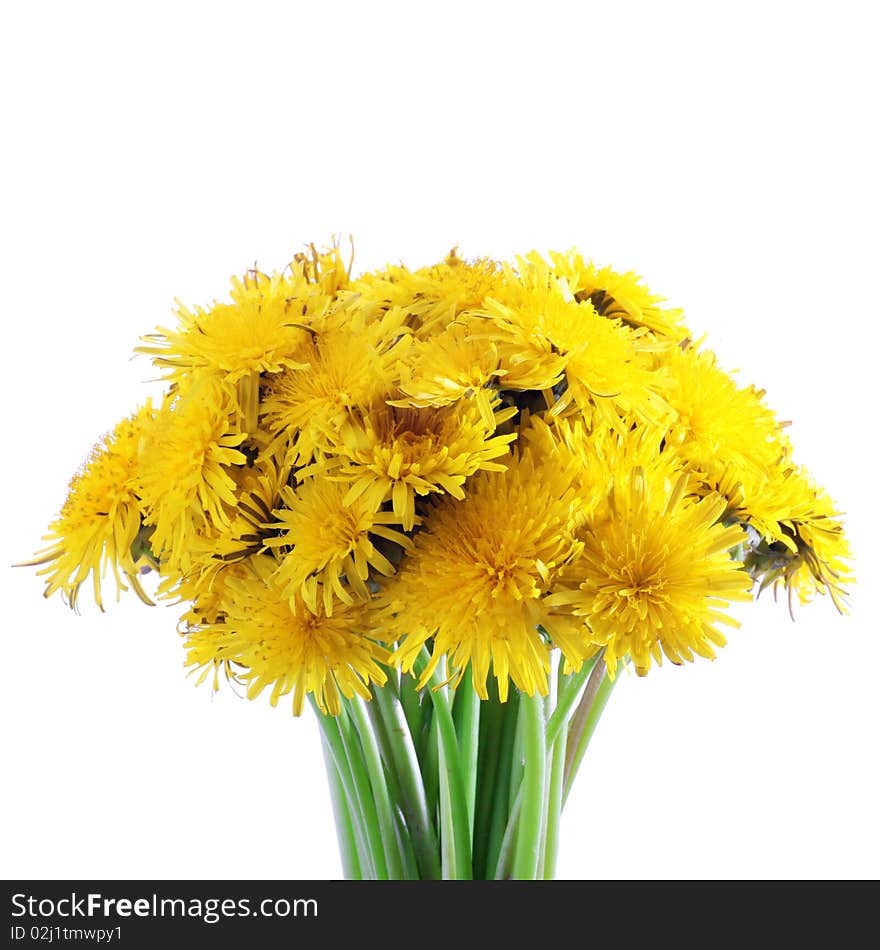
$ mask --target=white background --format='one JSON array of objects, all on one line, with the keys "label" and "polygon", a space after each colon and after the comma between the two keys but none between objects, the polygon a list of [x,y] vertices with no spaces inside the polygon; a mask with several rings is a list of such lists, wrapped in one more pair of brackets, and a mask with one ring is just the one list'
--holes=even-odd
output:
[{"label": "white background", "polygon": [[876,878],[878,874],[878,683],[876,441],[878,312],[877,63],[870,3],[482,3],[8,4],[0,24],[3,362],[2,701],[2,873],[5,878],[299,879],[339,877],[340,868],[314,721],[195,686],[184,674],[174,608],[147,609],[134,599],[73,615],[58,598],[46,602],[34,570],[9,566],[32,555],[89,446],[151,393],[152,366],[131,355],[140,335],[169,322],[174,299],[208,305],[250,264],[279,270],[304,244],[354,234],[357,272],[400,261],[414,267],[439,260],[455,244],[470,257],[576,247],[599,263],[634,270],[678,306],[743,383],[758,383],[790,429],[797,455],[844,510],[859,577],[850,617],[840,618],[825,599],[799,610],[795,624],[772,598],[737,610],[743,622],[717,660],[625,679],[612,698],[564,817],[560,878]]}]

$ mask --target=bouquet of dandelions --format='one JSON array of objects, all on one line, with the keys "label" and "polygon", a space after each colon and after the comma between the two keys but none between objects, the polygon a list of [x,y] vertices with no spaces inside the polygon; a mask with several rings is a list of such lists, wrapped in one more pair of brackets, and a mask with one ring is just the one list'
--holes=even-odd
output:
[{"label": "bouquet of dandelions", "polygon": [[97,604],[108,567],[117,585],[151,602],[140,575],[156,571],[153,597],[185,604],[186,663],[218,687],[221,674],[255,697],[267,690],[272,704],[290,694],[295,716],[309,699],[320,727],[346,878],[552,878],[563,806],[617,674],[628,664],[641,676],[664,657],[676,665],[713,654],[725,641],[720,625],[736,625],[723,609],[771,585],[803,601],[826,592],[842,610],[849,573],[847,545],[831,501],[792,460],[792,448],[759,389],[739,386],[637,276],[596,267],[574,252],[517,258],[512,264],[449,257],[416,272],[399,265],[354,279],[338,247],[300,254],[279,274],[252,271],[233,281],[230,299],[205,309],[178,308],[178,326],[145,337],[139,349],[164,371],[168,386],[160,405],[146,404],[103,439],[70,484],[69,496],[38,557],[48,596],[59,590],[72,607],[90,577]]}]

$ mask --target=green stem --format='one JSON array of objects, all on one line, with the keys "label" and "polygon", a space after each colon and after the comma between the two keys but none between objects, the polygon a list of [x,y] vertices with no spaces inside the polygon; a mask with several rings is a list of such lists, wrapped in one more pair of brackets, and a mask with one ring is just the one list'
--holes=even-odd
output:
[{"label": "green stem", "polygon": [[494,684],[492,679],[489,685],[489,699],[483,703],[481,711],[479,744],[480,750],[474,837],[474,876],[478,879],[485,879],[488,873],[487,860],[492,813],[492,806],[499,769],[499,763],[504,717]]},{"label": "green stem", "polygon": [[523,787],[521,783],[511,810],[510,817],[501,844],[494,874],[494,880],[508,880],[514,876],[512,865],[515,848],[518,837],[519,826],[523,797]]},{"label": "green stem", "polygon": [[579,695],[581,689],[593,670],[600,657],[593,657],[583,663],[579,671],[567,676],[560,676],[560,682],[557,701],[547,724],[546,737],[548,748],[556,743],[557,738],[567,723],[570,712]]},{"label": "green stem", "polygon": [[[617,676],[613,678],[606,675],[605,661],[596,664],[591,674],[579,706],[572,720],[567,738],[563,785],[563,805],[567,799],[572,785],[594,731],[613,689]],[[620,663],[616,671],[619,675]]]},{"label": "green stem", "polygon": [[427,734],[424,738],[423,744],[424,750],[421,769],[427,802],[427,808],[429,816],[438,816],[440,768],[438,732],[434,724],[433,707],[429,700],[427,705],[431,710],[431,716],[427,720]]},{"label": "green stem", "polygon": [[[404,804],[406,800],[395,763],[395,757],[397,745],[395,734],[388,729],[376,697],[383,692],[382,688],[374,688],[373,692],[374,700],[365,704],[365,708],[378,743],[383,767],[383,772],[387,785],[394,817],[394,827],[403,868],[403,877],[408,880],[423,879],[424,875],[419,872],[410,830],[404,811]],[[388,691],[396,697],[396,692]]]},{"label": "green stem", "polygon": [[399,779],[394,763],[394,755],[392,751],[392,741],[379,705],[376,698],[382,687],[374,687],[373,691],[374,701],[364,703],[364,707],[377,742],[383,767],[383,772],[394,811],[398,810],[403,797]]},{"label": "green stem", "polygon": [[352,822],[341,778],[334,762],[331,749],[322,730],[321,737],[322,750],[328,778],[334,820],[345,880],[361,880],[362,878]]},{"label": "green stem", "polygon": [[541,844],[546,776],[546,757],[544,706],[543,697],[522,695],[520,700],[522,713],[522,759],[523,763],[522,804],[519,817],[512,871],[512,878],[520,880],[534,880],[537,875]]},{"label": "green stem", "polygon": [[498,768],[491,805],[491,819],[485,865],[487,874],[497,866],[508,822],[509,808],[509,799],[513,761],[516,750],[515,739],[519,714],[519,691],[514,691],[509,694],[506,704],[499,703],[503,724],[498,761]]},{"label": "green stem", "polygon": [[443,664],[439,664],[428,684],[434,710],[440,756],[439,776],[441,799],[441,849],[445,855],[452,849],[452,860],[449,870],[450,875],[457,880],[472,880],[472,860],[470,827],[467,808],[467,800],[457,738],[448,695],[444,682],[445,675]]},{"label": "green stem", "polygon": [[461,764],[463,773],[470,833],[472,838],[475,826],[475,813],[477,778],[479,763],[479,738],[481,701],[472,684],[471,670],[470,665],[465,672],[462,682],[457,693],[457,697],[460,714],[457,724],[461,755]]},{"label": "green stem", "polygon": [[398,808],[395,812],[395,821],[401,848],[404,870],[404,880],[419,880],[424,879],[420,871],[409,832],[402,811]]},{"label": "green stem", "polygon": [[376,736],[362,697],[356,695],[348,703],[352,718],[359,734],[365,762],[375,805],[381,839],[385,854],[389,878],[393,880],[403,879],[402,857],[396,831],[394,812]]},{"label": "green stem", "polygon": [[343,712],[337,717],[340,735],[351,772],[356,795],[362,817],[366,840],[373,863],[374,878],[380,880],[389,880],[388,866],[386,861],[382,834],[371,787],[369,775],[364,759],[364,751],[349,716]]},{"label": "green stem", "polygon": [[361,878],[375,879],[376,873],[365,830],[366,824],[336,717],[324,714],[310,696],[319,726],[321,730],[322,740],[325,744],[347,800],[347,811],[352,820]]},{"label": "green stem", "polygon": [[455,820],[452,809],[452,794],[449,781],[443,779],[447,772],[447,767],[442,738],[439,735],[439,721],[435,718],[435,730],[438,735],[439,773],[439,809],[441,834],[440,843],[441,865],[441,875],[443,880],[456,879],[456,859],[455,838],[452,832]]},{"label": "green stem", "polygon": [[436,833],[429,813],[422,773],[402,698],[390,690],[379,688],[374,690],[374,701],[380,710],[386,729],[389,751],[393,761],[393,769],[400,784],[400,804],[404,820],[410,835],[421,877],[425,879],[438,879],[441,872],[438,857]]},{"label": "green stem", "polygon": [[566,735],[558,735],[551,745],[548,737],[549,781],[542,861],[541,875],[546,881],[554,878],[559,843],[561,814],[563,802],[563,791],[566,743]]},{"label": "green stem", "polygon": [[513,743],[513,753],[511,757],[511,766],[510,781],[507,810],[508,814],[512,813],[514,803],[519,791],[523,776],[524,767],[522,737],[524,710],[522,701],[519,702]]},{"label": "green stem", "polygon": [[[408,695],[402,691],[401,697],[407,712],[407,717],[420,762],[428,756],[430,744],[435,741],[436,734],[433,724],[433,705],[427,695],[427,690],[418,688],[418,684],[425,668],[430,659],[430,653],[424,645],[414,664],[412,675],[406,674],[412,685]],[[432,754],[436,755],[436,748]],[[418,698],[418,703],[413,701]]]},{"label": "green stem", "polygon": [[424,736],[422,724],[423,707],[430,704],[417,688],[417,680],[409,674],[401,673],[400,678],[398,694],[413,741],[417,752],[421,752]]},{"label": "green stem", "polygon": [[428,697],[423,694],[423,701],[416,720],[411,721],[411,726],[414,743],[421,763],[429,754],[436,754],[436,750],[430,751],[429,746],[433,741],[435,734],[433,723],[434,712],[432,703]]}]

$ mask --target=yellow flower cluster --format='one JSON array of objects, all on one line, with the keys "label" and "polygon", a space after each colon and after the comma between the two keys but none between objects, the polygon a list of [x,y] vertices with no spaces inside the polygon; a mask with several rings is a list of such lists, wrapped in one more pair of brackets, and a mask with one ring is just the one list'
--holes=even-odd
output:
[{"label": "yellow flower cluster", "polygon": [[252,271],[233,281],[230,299],[204,310],[179,307],[177,327],[159,330],[138,347],[162,369],[168,384],[164,401],[127,418],[98,446],[79,475],[38,559],[50,594],[59,590],[72,605],[89,576],[99,605],[106,568],[147,599],[137,576],[148,568],[159,572],[158,596],[183,603],[188,665],[245,683],[249,697],[269,688],[272,703],[290,693],[296,714],[310,692],[322,710],[336,714],[342,697],[364,696],[395,667],[418,672],[424,685],[441,663],[454,683],[470,668],[475,691],[485,698],[490,674],[504,700],[511,684],[528,694],[546,693],[552,649],[559,650],[570,672],[601,649],[610,674],[627,658],[641,675],[664,656],[676,664],[713,653],[725,640],[718,626],[736,624],[724,609],[758,587],[781,584],[802,601],[827,592],[841,609],[849,576],[847,545],[831,501],[792,460],[792,449],[761,391],[737,383],[708,351],[693,343],[679,313],[647,290],[637,276],[595,267],[576,253],[532,254],[509,263],[461,260],[454,251],[440,264],[412,272],[401,265],[353,279],[337,247],[300,255],[278,275]]}]

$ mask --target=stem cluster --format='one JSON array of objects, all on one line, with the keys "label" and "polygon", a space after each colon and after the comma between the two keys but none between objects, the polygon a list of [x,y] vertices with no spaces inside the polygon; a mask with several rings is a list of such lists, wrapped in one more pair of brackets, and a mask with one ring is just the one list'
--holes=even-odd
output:
[{"label": "stem cluster", "polygon": [[374,687],[372,703],[356,697],[345,701],[340,715],[331,718],[317,709],[344,872],[346,879],[552,879],[555,873],[561,811],[615,681],[607,676],[601,655],[587,662],[577,673],[562,674],[555,656],[549,696],[527,696],[514,689],[502,704],[491,680],[489,700],[479,700],[467,671],[456,689],[447,682],[444,668],[439,666],[424,691],[416,690],[416,679],[429,659],[425,651],[412,676],[395,671],[383,687]]}]

